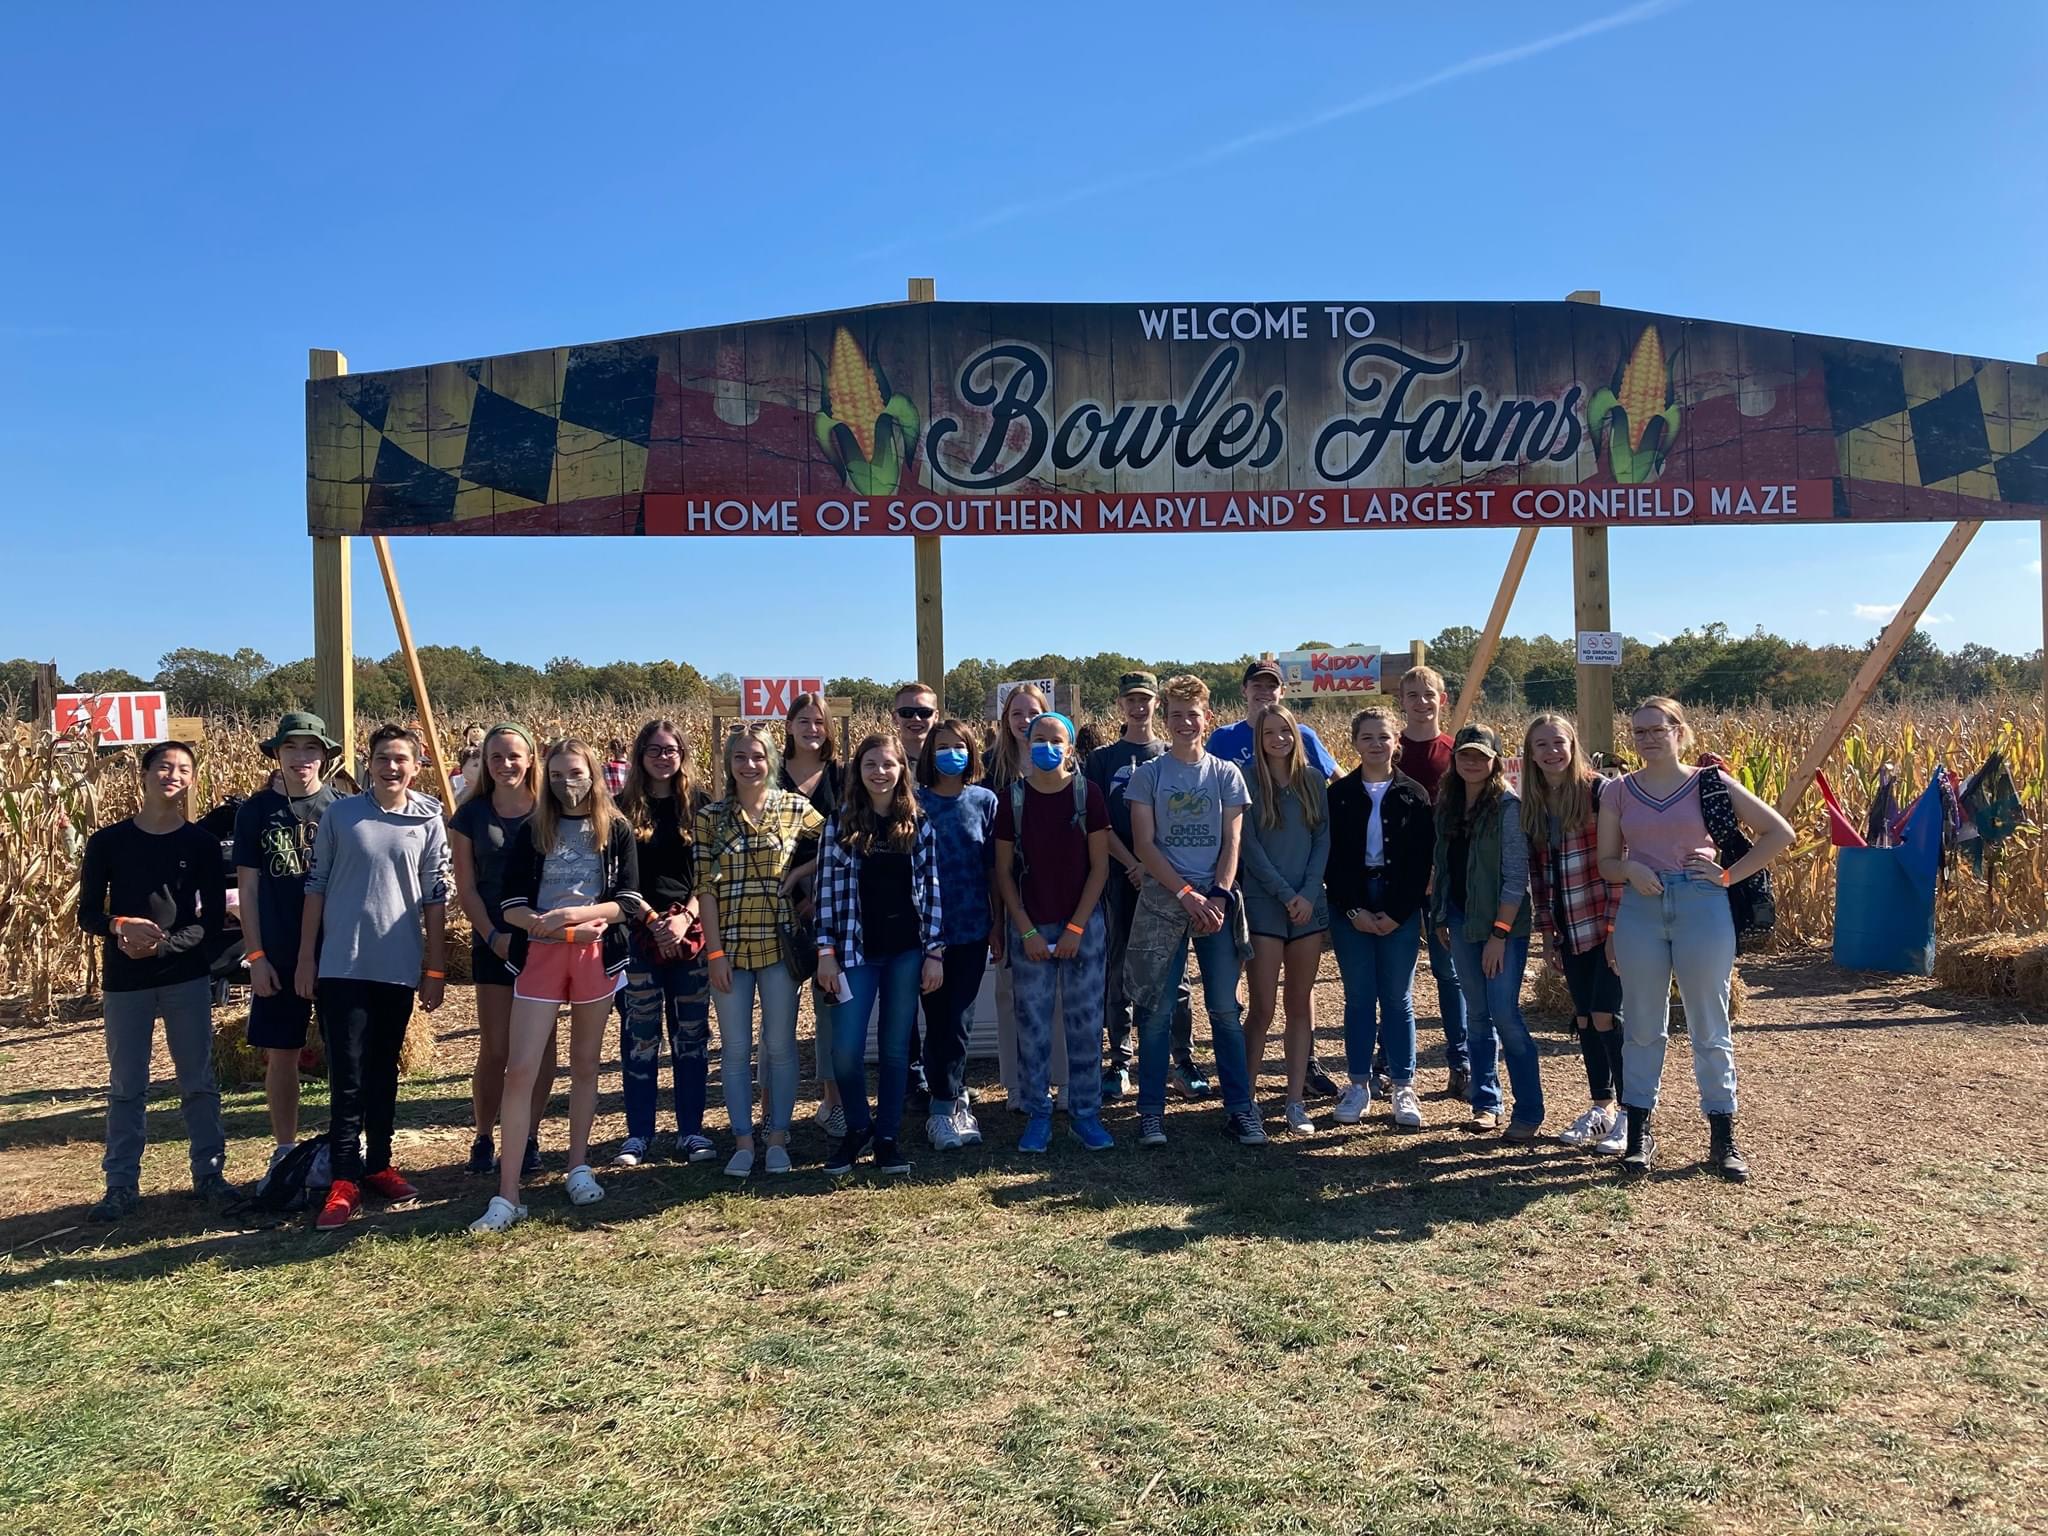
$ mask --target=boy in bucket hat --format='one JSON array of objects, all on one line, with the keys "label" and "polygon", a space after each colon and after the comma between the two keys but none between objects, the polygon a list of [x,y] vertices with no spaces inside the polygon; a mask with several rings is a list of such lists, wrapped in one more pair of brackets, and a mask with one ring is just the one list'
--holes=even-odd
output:
[{"label": "boy in bucket hat", "polygon": [[266,1100],[276,1148],[270,1160],[273,1167],[297,1142],[300,1095],[300,1062],[315,1004],[296,994],[292,982],[299,954],[306,874],[319,822],[337,796],[328,776],[341,751],[319,715],[297,710],[283,715],[275,732],[260,748],[278,767],[270,784],[243,803],[236,816],[233,846],[240,917],[252,990],[247,1036],[250,1047],[263,1050],[266,1063]]}]

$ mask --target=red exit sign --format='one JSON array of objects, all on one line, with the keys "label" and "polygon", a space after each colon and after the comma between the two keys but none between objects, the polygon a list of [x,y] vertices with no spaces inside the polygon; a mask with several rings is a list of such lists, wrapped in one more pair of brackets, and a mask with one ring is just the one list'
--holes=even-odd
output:
[{"label": "red exit sign", "polygon": [[797,696],[807,693],[823,694],[823,680],[815,677],[743,677],[740,682],[740,713],[747,718],[785,717]]},{"label": "red exit sign", "polygon": [[101,745],[128,745],[149,744],[169,739],[169,716],[166,696],[161,690],[89,694],[69,693],[58,694],[52,716],[53,731],[59,735],[88,724]]}]

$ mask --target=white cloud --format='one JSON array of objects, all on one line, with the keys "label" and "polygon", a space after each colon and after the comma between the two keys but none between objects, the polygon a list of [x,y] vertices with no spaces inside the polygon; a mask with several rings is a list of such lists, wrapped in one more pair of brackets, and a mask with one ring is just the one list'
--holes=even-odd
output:
[{"label": "white cloud", "polygon": [[1667,634],[1653,630],[1646,632],[1653,644],[1660,644],[1667,643],[1672,637]]},{"label": "white cloud", "polygon": [[2042,561],[2038,558],[2028,562],[2027,568],[2032,575],[2039,576],[2042,572]]},{"label": "white cloud", "polygon": [[1889,622],[1898,612],[1902,605],[1898,603],[1882,604],[1864,603],[1858,602],[1853,605],[1853,613],[1857,618],[1873,621],[1881,624]]},{"label": "white cloud", "polygon": [[[1041,197],[1021,199],[988,210],[951,229],[922,239],[952,240],[972,236],[1009,223],[1190,171],[1370,112],[1423,93],[1450,82],[1509,66],[1600,34],[1650,21],[1684,4],[1687,0],[1639,0],[1618,10],[1532,40],[1462,59],[1433,71],[1294,118],[1270,123],[1215,143],[1160,168],[1127,172]],[[910,236],[856,253],[860,259],[879,258],[918,242]]]},{"label": "white cloud", "polygon": [[1920,627],[1930,627],[1955,623],[1954,615],[1945,612],[1924,614],[1920,621]]}]

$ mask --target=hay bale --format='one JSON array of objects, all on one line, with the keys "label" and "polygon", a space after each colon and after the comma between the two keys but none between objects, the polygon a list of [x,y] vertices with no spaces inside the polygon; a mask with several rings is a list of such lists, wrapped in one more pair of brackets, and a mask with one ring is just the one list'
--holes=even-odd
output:
[{"label": "hay bale", "polygon": [[2048,934],[1994,933],[1937,948],[1933,977],[1940,986],[1974,995],[2019,1002],[2026,1005],[2048,1007]]},{"label": "hay bale", "polygon": [[[263,1051],[249,1045],[246,1038],[249,1009],[248,992],[238,988],[229,1003],[214,1009],[213,1057],[217,1081],[224,1088],[262,1086],[267,1073]],[[400,1071],[403,1076],[421,1076],[433,1071],[436,1037],[432,1016],[415,1006],[400,1053]],[[323,1040],[317,1027],[313,1028],[301,1057],[300,1076],[321,1079],[326,1075]]]},{"label": "hay bale", "polygon": [[[1524,1012],[1546,1020],[1568,1023],[1573,1014],[1569,993],[1562,975],[1549,967],[1532,960],[1525,981]],[[1747,988],[1738,964],[1730,976],[1730,1017],[1740,1023],[1747,1010]],[[1683,1003],[1674,980],[1671,992],[1671,1029],[1683,1030],[1685,1024]]]}]

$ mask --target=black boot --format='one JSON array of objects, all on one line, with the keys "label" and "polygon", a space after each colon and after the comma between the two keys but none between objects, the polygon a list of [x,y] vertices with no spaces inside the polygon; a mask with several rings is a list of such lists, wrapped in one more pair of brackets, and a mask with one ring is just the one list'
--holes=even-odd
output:
[{"label": "black boot", "polygon": [[1743,1183],[1748,1181],[1750,1174],[1748,1165],[1734,1138],[1734,1115],[1730,1113],[1709,1114],[1710,1132],[1709,1166],[1731,1182]]},{"label": "black boot", "polygon": [[1651,1111],[1633,1106],[1624,1106],[1627,1120],[1627,1139],[1622,1164],[1624,1174],[1640,1177],[1648,1174],[1653,1164],[1656,1148],[1656,1140],[1650,1128]]}]

